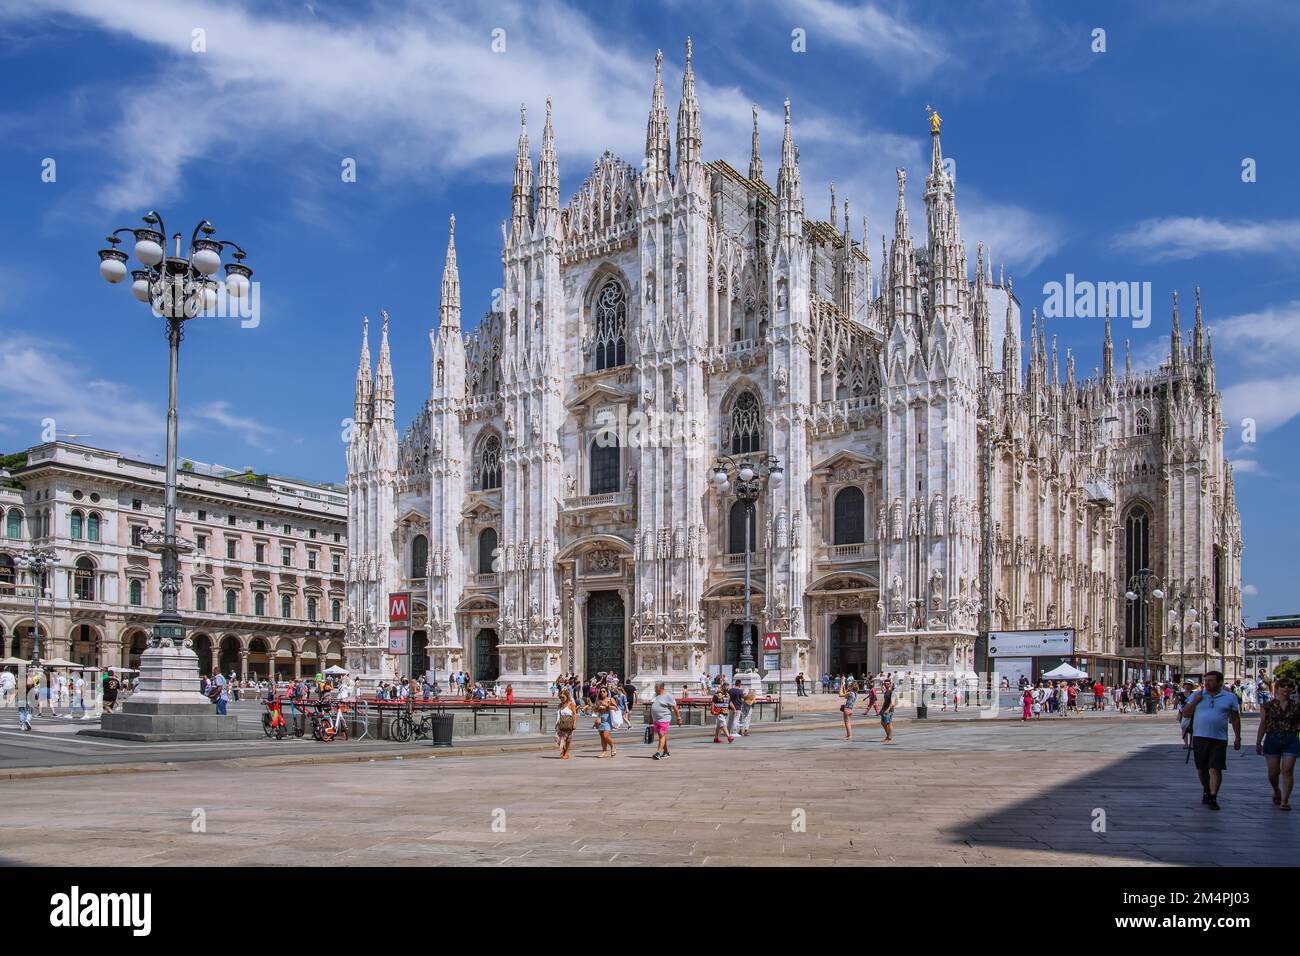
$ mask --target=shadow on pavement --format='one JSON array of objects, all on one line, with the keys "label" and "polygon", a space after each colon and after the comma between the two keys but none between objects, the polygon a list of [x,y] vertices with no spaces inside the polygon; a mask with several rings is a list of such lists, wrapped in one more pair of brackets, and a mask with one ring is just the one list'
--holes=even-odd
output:
[{"label": "shadow on pavement", "polygon": [[1052,854],[1082,854],[1096,857],[1095,863],[1163,863],[1181,865],[1292,865],[1300,851],[1300,814],[1281,812],[1272,806],[1264,759],[1244,739],[1241,752],[1230,751],[1220,796],[1221,810],[1216,812],[1201,804],[1201,789],[1193,763],[1185,763],[1185,752],[1180,743],[1149,746],[1121,756],[1096,753],[1097,769],[1052,783],[1039,776],[1024,782],[1035,795],[1011,806],[943,829],[950,841],[976,848],[983,846],[1038,850]]}]

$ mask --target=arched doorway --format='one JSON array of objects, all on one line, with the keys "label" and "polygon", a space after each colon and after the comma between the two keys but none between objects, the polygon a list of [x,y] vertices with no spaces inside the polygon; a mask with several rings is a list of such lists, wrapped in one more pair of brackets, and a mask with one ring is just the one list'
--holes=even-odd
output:
[{"label": "arched doorway", "polygon": [[198,659],[199,673],[206,676],[211,674],[213,670],[213,651],[211,638],[205,634],[197,634],[192,637],[192,647]]},{"label": "arched doorway", "polygon": [[603,672],[625,676],[625,642],[624,638],[625,612],[623,599],[617,591],[597,591],[590,594],[587,601],[586,626],[586,650],[585,673],[588,677],[597,675]]},{"label": "arched doorway", "polygon": [[97,654],[98,636],[96,630],[88,624],[81,624],[73,628],[70,635],[70,644],[69,657],[77,663],[84,665],[97,664]]},{"label": "arched doorway", "polygon": [[141,657],[148,646],[149,638],[147,633],[142,630],[134,630],[123,643],[124,657],[124,666],[132,670],[139,670]]},{"label": "arched doorway", "polygon": [[426,631],[420,630],[412,633],[410,645],[410,670],[409,675],[413,678],[422,677],[428,669],[428,658],[427,654],[428,636]]},{"label": "arched doorway", "polygon": [[[738,671],[742,654],[743,632],[743,624],[738,621],[733,621],[727,628],[724,634],[723,663],[731,666],[733,675]],[[751,641],[755,643],[751,647],[751,654],[757,662],[760,651],[757,644],[757,630],[755,625],[751,624]]]},{"label": "arched doorway", "polygon": [[474,655],[474,681],[494,681],[499,676],[500,664],[498,647],[499,641],[497,630],[489,628],[484,628],[479,630],[475,638]]},{"label": "arched doorway", "polygon": [[247,662],[248,677],[259,680],[267,678],[270,674],[270,666],[271,658],[267,641],[261,637],[250,640]]},{"label": "arched doorway", "polygon": [[237,678],[241,676],[239,672],[240,658],[240,642],[233,636],[225,636],[221,641],[219,646],[218,665],[220,672],[228,677],[233,672]]},{"label": "arched doorway", "polygon": [[828,645],[828,668],[831,675],[846,674],[861,676],[868,670],[868,638],[867,629],[859,614],[838,615],[831,621]]}]

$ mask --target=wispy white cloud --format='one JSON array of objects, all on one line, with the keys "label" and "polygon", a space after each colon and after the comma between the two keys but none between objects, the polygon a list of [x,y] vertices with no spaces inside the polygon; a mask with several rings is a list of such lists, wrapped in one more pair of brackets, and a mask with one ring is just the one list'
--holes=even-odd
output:
[{"label": "wispy white cloud", "polygon": [[198,418],[239,434],[251,446],[267,454],[273,453],[275,448],[270,439],[277,435],[277,430],[253,418],[236,414],[228,401],[218,400],[199,406],[191,413]]},{"label": "wispy white cloud", "polygon": [[828,0],[781,0],[779,6],[782,19],[790,24],[790,28],[803,28],[807,33],[807,42],[813,46],[822,43],[851,49],[903,79],[918,79],[929,75],[951,56],[944,40],[932,32],[923,31],[900,14],[887,13],[875,4],[843,4]]},{"label": "wispy white cloud", "polygon": [[1118,235],[1116,240],[1120,248],[1143,254],[1153,262],[1185,260],[1213,253],[1292,255],[1300,250],[1300,220],[1234,221],[1210,218],[1181,216],[1149,219],[1138,223]]}]

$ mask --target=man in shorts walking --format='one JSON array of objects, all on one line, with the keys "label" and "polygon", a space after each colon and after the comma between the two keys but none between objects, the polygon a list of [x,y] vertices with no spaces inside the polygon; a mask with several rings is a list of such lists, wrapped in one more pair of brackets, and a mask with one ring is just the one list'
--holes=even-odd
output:
[{"label": "man in shorts walking", "polygon": [[1226,764],[1228,729],[1230,723],[1234,732],[1234,750],[1240,750],[1241,742],[1240,705],[1235,695],[1223,688],[1223,673],[1212,670],[1204,676],[1204,689],[1194,692],[1181,712],[1182,717],[1192,719],[1192,746],[1196,767],[1204,790],[1202,802],[1217,812],[1220,808],[1217,798]]},{"label": "man in shorts walking", "polygon": [[671,721],[675,716],[677,724],[682,724],[679,706],[674,697],[666,692],[664,682],[656,682],[653,697],[650,702],[652,728],[657,737],[657,750],[651,759],[658,760],[671,756],[668,747],[668,734]]}]

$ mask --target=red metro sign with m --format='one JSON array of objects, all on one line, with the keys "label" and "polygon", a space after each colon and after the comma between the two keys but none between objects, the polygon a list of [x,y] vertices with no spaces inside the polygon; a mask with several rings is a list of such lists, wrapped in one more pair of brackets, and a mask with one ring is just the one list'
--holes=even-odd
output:
[{"label": "red metro sign with m", "polygon": [[389,594],[389,625],[404,625],[409,623],[410,617],[410,601],[412,596],[407,592]]}]

